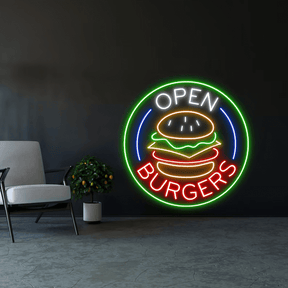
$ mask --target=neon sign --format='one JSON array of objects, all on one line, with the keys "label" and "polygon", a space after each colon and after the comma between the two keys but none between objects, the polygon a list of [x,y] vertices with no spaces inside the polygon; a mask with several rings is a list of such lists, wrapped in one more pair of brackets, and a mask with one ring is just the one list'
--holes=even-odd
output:
[{"label": "neon sign", "polygon": [[232,190],[241,177],[247,165],[249,153],[249,136],[247,124],[239,108],[233,100],[218,89],[207,84],[194,81],[177,81],[160,86],[141,98],[132,110],[126,121],[123,137],[123,154],[129,172],[132,178],[145,193],[159,202],[176,207],[195,207],[214,202]]}]

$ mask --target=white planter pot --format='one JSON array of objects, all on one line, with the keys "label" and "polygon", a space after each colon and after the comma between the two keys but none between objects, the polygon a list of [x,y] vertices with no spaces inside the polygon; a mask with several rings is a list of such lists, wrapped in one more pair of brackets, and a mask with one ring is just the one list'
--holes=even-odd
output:
[{"label": "white planter pot", "polygon": [[85,222],[96,223],[101,221],[102,217],[102,203],[100,202],[92,202],[94,203],[88,202],[84,202],[83,205],[83,219]]}]

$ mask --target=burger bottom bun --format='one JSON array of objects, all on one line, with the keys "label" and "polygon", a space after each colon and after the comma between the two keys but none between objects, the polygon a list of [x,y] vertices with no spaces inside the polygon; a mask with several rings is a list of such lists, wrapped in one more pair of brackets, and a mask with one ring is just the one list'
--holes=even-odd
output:
[{"label": "burger bottom bun", "polygon": [[157,164],[157,168],[160,173],[166,176],[174,178],[191,178],[189,179],[197,178],[201,178],[207,175],[213,171],[215,167],[215,165],[214,161],[211,161],[207,163],[192,165],[171,164],[158,161]]}]

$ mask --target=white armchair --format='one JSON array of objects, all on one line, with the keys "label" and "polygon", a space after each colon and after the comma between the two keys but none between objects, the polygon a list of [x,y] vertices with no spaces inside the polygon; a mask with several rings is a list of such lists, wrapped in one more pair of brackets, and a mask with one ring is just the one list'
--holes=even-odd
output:
[{"label": "white armchair", "polygon": [[[0,199],[0,205],[4,206],[8,226],[12,242],[14,242],[14,238],[10,216],[12,214],[28,212],[38,212],[39,214],[36,220],[36,224],[44,212],[51,211],[56,211],[69,209],[71,213],[73,223],[76,235],[79,235],[71,201],[71,193],[70,188],[67,184],[66,178],[72,166],[66,168],[44,171],[42,157],[39,143],[35,141],[0,141],[0,190],[1,194]],[[64,171],[63,185],[55,184],[46,184],[45,173],[54,173],[55,172]]]}]

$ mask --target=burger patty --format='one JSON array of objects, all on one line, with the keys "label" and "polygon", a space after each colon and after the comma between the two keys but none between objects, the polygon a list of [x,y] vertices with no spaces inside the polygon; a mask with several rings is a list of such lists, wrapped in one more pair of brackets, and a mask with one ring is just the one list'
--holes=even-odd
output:
[{"label": "burger patty", "polygon": [[173,160],[184,161],[188,161],[205,159],[212,156],[213,154],[213,148],[218,146],[222,144],[218,141],[217,140],[214,144],[207,147],[198,147],[195,149],[175,150],[169,149],[165,143],[161,144],[157,142],[154,142],[146,148],[153,150],[156,150],[158,155],[161,157]]}]

